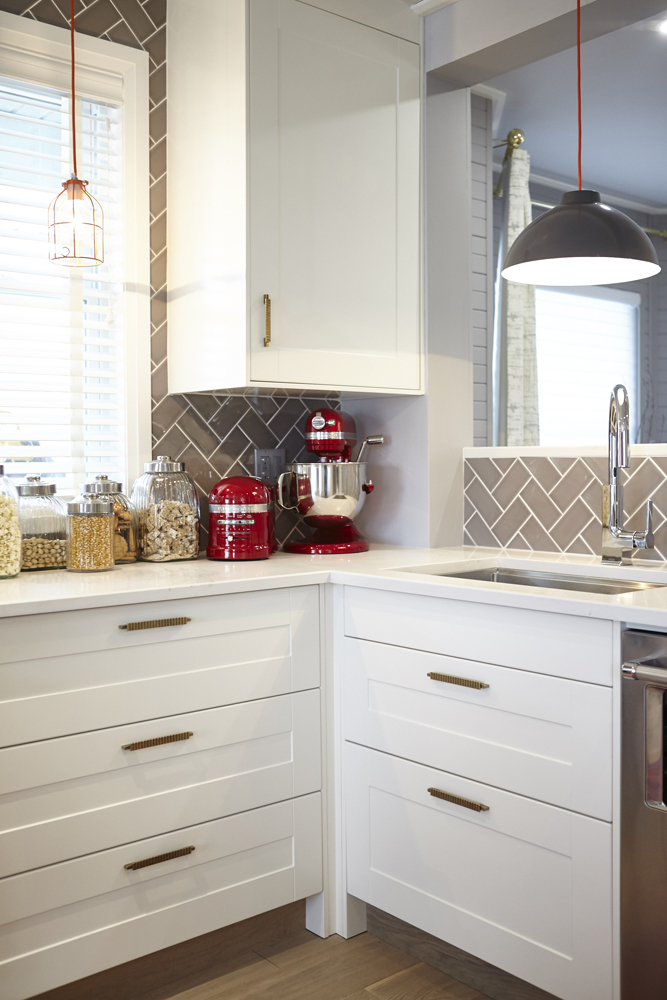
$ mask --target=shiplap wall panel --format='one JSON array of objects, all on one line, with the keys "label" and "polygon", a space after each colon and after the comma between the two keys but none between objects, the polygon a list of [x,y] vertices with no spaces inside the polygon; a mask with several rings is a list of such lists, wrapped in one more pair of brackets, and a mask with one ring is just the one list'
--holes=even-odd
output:
[{"label": "shiplap wall panel", "polygon": [[473,384],[474,444],[479,447],[489,443],[490,422],[489,418],[490,384],[490,355],[492,312],[491,234],[489,206],[491,178],[491,137],[492,105],[488,99],[473,93],[471,97],[471,114],[472,128],[471,157],[472,199],[471,203],[473,332]]}]

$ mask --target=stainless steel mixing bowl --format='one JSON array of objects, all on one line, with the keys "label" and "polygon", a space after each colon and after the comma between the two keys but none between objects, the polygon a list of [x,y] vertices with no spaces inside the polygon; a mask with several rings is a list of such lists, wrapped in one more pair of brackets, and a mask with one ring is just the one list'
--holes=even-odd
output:
[{"label": "stainless steel mixing bowl", "polygon": [[362,509],[366,496],[364,485],[369,485],[366,475],[366,463],[343,462],[339,463],[291,463],[287,465],[287,471],[279,477],[277,492],[277,503],[284,509],[296,509],[310,524],[313,518],[339,519],[353,520]]}]

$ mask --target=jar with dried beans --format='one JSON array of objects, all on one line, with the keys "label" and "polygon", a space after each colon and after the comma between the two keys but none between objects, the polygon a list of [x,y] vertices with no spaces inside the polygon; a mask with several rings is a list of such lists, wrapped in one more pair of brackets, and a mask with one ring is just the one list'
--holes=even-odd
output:
[{"label": "jar with dried beans", "polygon": [[41,570],[59,568],[65,568],[66,532],[66,511],[63,501],[56,495],[56,483],[43,481],[40,475],[28,475],[17,487],[19,499],[19,512],[22,541],[22,554],[21,569],[26,570]]}]

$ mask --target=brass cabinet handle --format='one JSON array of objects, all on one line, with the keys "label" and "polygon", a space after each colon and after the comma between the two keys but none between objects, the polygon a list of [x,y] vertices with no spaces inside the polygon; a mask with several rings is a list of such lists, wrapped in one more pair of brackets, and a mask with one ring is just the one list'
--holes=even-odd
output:
[{"label": "brass cabinet handle", "polygon": [[134,742],[122,746],[123,750],[133,751],[186,740],[194,736],[194,732],[185,732],[174,734],[161,737]]},{"label": "brass cabinet handle", "polygon": [[188,617],[175,617],[166,619],[127,623],[118,627],[121,629],[131,631],[153,628],[167,627],[181,625],[189,623],[192,619]]},{"label": "brass cabinet handle", "polygon": [[271,300],[269,294],[264,294],[263,299],[265,310],[265,329],[264,346],[268,347],[271,342]]},{"label": "brass cabinet handle", "polygon": [[472,800],[446,792],[434,787],[429,787],[428,791],[431,796],[444,800],[456,805],[478,812],[489,811],[490,807]]},{"label": "brass cabinet handle", "polygon": [[123,865],[125,870],[137,870],[146,867],[191,854],[195,849],[194,845],[183,848],[160,855]]},{"label": "brass cabinet handle", "polygon": [[479,690],[489,688],[489,684],[478,681],[440,673],[436,672],[428,672],[427,676],[432,679],[441,682]]}]

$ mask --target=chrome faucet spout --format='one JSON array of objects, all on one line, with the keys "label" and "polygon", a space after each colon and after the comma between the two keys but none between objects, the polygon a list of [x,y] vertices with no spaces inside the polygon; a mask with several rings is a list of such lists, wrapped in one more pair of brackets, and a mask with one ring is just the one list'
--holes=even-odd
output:
[{"label": "chrome faucet spout", "polygon": [[613,389],[610,400],[609,417],[609,446],[608,459],[609,465],[608,484],[603,490],[602,545],[602,561],[623,563],[625,552],[632,549],[653,548],[652,513],[652,501],[646,501],[646,528],[642,531],[625,531],[624,526],[623,488],[620,470],[630,467],[629,445],[630,435],[629,402],[627,390],[624,385],[618,384]]}]

